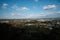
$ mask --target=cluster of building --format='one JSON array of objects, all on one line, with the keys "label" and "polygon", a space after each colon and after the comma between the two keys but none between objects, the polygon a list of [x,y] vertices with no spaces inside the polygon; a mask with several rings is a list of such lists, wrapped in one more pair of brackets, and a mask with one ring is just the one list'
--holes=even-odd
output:
[{"label": "cluster of building", "polygon": [[53,20],[1,20],[0,23],[8,23],[16,26],[19,25],[28,26],[32,26],[41,27],[48,28],[52,29],[52,27],[58,27],[56,28],[60,27],[60,20],[55,19]]}]

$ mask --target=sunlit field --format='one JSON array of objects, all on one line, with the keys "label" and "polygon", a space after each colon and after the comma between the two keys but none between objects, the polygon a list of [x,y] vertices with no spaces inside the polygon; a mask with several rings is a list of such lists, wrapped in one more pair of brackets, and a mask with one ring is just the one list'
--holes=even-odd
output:
[{"label": "sunlit field", "polygon": [[31,20],[33,19],[28,19],[24,20],[26,19],[19,20],[21,19],[17,20],[19,19],[14,20],[10,19],[11,20],[6,19],[8,20],[3,19],[5,20],[0,20],[0,35],[2,36],[0,36],[2,40],[4,39],[9,40],[60,40],[60,19],[39,19],[37,20],[38,19]]}]

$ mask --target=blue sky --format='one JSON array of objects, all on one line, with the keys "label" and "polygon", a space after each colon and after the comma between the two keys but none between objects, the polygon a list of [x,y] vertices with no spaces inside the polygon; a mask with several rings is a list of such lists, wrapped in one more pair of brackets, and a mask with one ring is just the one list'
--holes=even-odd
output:
[{"label": "blue sky", "polygon": [[60,18],[60,0],[0,0],[0,19],[21,19],[34,18]]}]

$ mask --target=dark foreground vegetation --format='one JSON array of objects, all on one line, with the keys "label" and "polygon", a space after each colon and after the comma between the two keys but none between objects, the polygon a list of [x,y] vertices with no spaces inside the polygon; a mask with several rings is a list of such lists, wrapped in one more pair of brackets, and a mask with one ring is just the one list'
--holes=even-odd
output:
[{"label": "dark foreground vegetation", "polygon": [[4,23],[0,23],[0,40],[60,40],[60,28],[54,28],[54,26],[52,30],[46,29],[46,31],[43,30],[45,29],[35,28],[27,28],[29,27],[21,28],[14,27],[10,24]]}]

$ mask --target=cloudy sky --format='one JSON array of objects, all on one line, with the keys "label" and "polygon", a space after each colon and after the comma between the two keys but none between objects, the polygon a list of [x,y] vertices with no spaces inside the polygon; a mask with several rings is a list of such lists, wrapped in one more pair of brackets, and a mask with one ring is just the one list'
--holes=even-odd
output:
[{"label": "cloudy sky", "polygon": [[60,0],[0,0],[0,19],[21,19],[34,18],[60,18]]}]

